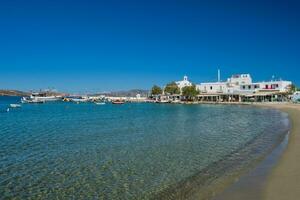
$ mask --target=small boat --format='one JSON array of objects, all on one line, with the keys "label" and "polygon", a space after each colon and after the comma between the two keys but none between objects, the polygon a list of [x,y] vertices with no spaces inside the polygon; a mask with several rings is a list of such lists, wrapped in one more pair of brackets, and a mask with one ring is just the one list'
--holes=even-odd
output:
[{"label": "small boat", "polygon": [[19,104],[10,104],[10,107],[13,108],[20,108],[22,106]]},{"label": "small boat", "polygon": [[95,102],[96,105],[105,105],[105,102]]},{"label": "small boat", "polygon": [[112,101],[112,104],[124,104],[126,102],[119,100],[114,100],[116,101]]},{"label": "small boat", "polygon": [[23,97],[21,100],[22,103],[44,103],[45,101],[39,99],[33,98],[29,98]]},{"label": "small boat", "polygon": [[89,100],[87,97],[83,96],[84,97],[78,96],[80,97],[71,97],[70,100],[71,102],[80,103],[88,102]]},{"label": "small boat", "polygon": [[156,101],[156,103],[170,103],[170,101],[168,100],[160,100]]},{"label": "small boat", "polygon": [[51,95],[47,92],[34,92],[36,93],[32,93],[30,97],[32,99],[34,99],[39,100],[44,102],[51,101],[57,101],[62,99],[62,97],[61,96],[57,96]]}]

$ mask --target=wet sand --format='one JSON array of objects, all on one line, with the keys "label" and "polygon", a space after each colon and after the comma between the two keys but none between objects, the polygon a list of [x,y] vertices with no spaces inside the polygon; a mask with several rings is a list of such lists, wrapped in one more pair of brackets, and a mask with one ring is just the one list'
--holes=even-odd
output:
[{"label": "wet sand", "polygon": [[291,128],[291,132],[289,137],[289,141],[285,151],[282,154],[277,164],[273,168],[267,178],[266,185],[263,191],[262,195],[262,199],[271,200],[291,200],[300,199],[300,105],[290,104],[272,104],[267,106],[281,110],[288,113],[291,120],[292,127]]}]

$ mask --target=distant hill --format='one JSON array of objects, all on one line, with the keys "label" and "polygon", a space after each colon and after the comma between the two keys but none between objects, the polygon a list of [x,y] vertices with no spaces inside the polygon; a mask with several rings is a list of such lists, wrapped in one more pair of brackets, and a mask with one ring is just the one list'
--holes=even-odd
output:
[{"label": "distant hill", "polygon": [[93,94],[96,95],[103,95],[117,97],[134,97],[138,94],[140,94],[142,98],[143,97],[147,97],[149,92],[148,90],[138,89],[131,89],[133,90],[123,91],[118,91],[108,92]]},{"label": "distant hill", "polygon": [[30,94],[31,93],[15,90],[0,90],[0,96],[29,96]]}]

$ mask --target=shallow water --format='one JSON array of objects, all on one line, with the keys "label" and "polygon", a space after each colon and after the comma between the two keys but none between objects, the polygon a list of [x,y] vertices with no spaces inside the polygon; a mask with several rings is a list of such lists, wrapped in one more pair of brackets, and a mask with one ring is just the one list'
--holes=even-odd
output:
[{"label": "shallow water", "polygon": [[275,110],[241,106],[207,105],[175,105],[149,104],[99,105],[91,104],[51,103],[35,105],[31,104],[24,104],[21,109],[13,109],[8,113],[4,112],[7,105],[19,101],[19,98],[5,97],[0,97],[0,195],[5,198],[51,198],[119,199],[154,198],[184,198],[191,197],[197,191],[203,190],[212,183],[234,170],[248,167],[277,144],[286,134],[288,127],[288,120],[287,115]]}]

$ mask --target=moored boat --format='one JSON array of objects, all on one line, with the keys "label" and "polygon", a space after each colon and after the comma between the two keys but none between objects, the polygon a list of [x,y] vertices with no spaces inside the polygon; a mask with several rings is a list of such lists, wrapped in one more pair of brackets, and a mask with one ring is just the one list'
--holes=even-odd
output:
[{"label": "moored boat", "polygon": [[96,105],[105,105],[105,102],[95,102]]},{"label": "moored boat", "polygon": [[116,101],[112,101],[112,104],[124,104],[126,102],[119,100],[114,100]]},{"label": "moored boat", "polygon": [[22,106],[19,104],[10,104],[10,107],[13,108],[20,108]]},{"label": "moored boat", "polygon": [[23,97],[21,100],[22,103],[44,103],[50,101],[57,101],[63,98],[60,96],[55,96],[50,93],[44,92],[36,92],[32,93],[29,97]]},{"label": "moored boat", "polygon": [[63,98],[60,96],[49,95],[49,94],[45,92],[43,93],[32,93],[30,97],[31,99],[35,99],[41,101],[57,101]]},{"label": "moored boat", "polygon": [[39,99],[28,97],[23,97],[21,100],[22,103],[44,103],[45,101]]}]

